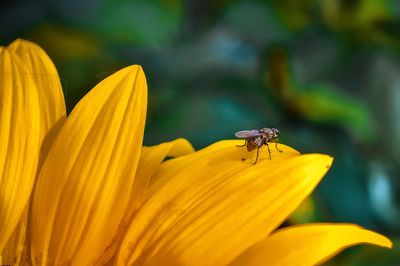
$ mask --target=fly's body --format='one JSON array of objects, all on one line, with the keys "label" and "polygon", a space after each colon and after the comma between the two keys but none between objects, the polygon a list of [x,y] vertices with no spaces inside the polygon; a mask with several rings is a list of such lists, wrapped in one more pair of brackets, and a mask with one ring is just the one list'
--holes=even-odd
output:
[{"label": "fly's body", "polygon": [[278,151],[282,152],[277,145],[279,141],[279,130],[275,128],[260,128],[262,129],[246,130],[240,131],[235,134],[236,137],[245,139],[245,144],[240,146],[239,144],[238,146],[242,147],[246,146],[247,150],[250,152],[257,148],[257,154],[256,161],[253,163],[256,164],[258,159],[259,149],[264,145],[266,145],[268,149],[270,161],[271,159],[271,153],[269,147],[268,142],[275,142],[275,146]]}]

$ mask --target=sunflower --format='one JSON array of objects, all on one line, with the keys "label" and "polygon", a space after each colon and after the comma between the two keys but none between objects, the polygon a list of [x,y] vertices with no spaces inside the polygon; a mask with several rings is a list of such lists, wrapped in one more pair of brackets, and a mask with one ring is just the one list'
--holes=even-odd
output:
[{"label": "sunflower", "polygon": [[[312,191],[331,166],[333,160],[330,156],[321,154],[301,154],[288,146],[280,145],[283,153],[272,151],[272,160],[261,160],[255,165],[246,150],[235,146],[242,143],[235,140],[220,141],[196,152],[188,141],[181,139],[149,147],[142,146],[147,102],[147,88],[145,76],[141,67],[136,65],[122,69],[102,81],[83,97],[67,118],[63,95],[56,69],[50,59],[40,47],[27,41],[17,40],[8,47],[0,48],[0,238],[1,264],[44,265],[309,265],[323,262],[346,247],[361,243],[367,243],[391,248],[391,242],[386,237],[352,224],[305,224],[276,230]],[[260,156],[268,156],[262,151]]]}]

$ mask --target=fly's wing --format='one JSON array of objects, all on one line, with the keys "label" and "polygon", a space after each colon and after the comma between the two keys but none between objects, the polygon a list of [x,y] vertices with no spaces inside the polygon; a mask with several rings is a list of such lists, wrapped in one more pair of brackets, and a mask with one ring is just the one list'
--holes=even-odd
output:
[{"label": "fly's wing", "polygon": [[235,135],[237,138],[246,138],[253,137],[261,135],[261,133],[257,130],[244,130],[242,131],[236,132]]}]

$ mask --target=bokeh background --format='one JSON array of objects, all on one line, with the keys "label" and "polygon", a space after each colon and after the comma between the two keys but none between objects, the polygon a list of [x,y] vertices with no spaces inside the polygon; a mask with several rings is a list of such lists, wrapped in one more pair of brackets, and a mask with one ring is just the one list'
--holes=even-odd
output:
[{"label": "bokeh background", "polygon": [[[385,234],[397,242],[400,232],[400,0],[263,0],[258,1],[208,0],[158,0],[154,1],[138,0],[14,0],[0,2],[0,45],[6,45],[16,38],[23,38],[36,42],[46,50],[55,63],[59,72],[69,112],[86,92],[102,79],[124,66],[131,64],[141,64],[145,70],[149,87],[149,105],[144,144],[151,145],[181,137],[188,138],[197,149],[222,139],[233,138],[236,131],[267,126],[280,128],[282,141],[304,153],[314,152],[327,153],[335,157],[334,165],[311,198],[288,220],[287,224],[322,221],[356,223]],[[400,265],[400,241],[392,251],[369,247],[352,248],[331,261],[328,265]]]}]

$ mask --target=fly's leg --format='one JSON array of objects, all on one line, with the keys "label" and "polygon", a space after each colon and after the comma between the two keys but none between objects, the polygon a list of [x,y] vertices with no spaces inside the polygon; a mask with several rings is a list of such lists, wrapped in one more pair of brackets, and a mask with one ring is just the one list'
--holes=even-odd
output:
[{"label": "fly's leg", "polygon": [[243,147],[247,145],[247,141],[246,139],[244,145],[235,145],[238,147]]},{"label": "fly's leg", "polygon": [[278,138],[275,142],[275,145],[276,149],[282,153],[283,151],[278,148],[279,139]]},{"label": "fly's leg", "polygon": [[257,147],[257,151],[255,163],[254,161],[253,165],[255,165],[256,164],[258,160],[259,152],[260,147]]},{"label": "fly's leg", "polygon": [[265,142],[266,146],[267,146],[270,160],[272,160],[271,155],[270,149],[268,144],[269,143]]}]

